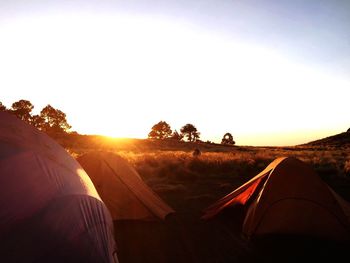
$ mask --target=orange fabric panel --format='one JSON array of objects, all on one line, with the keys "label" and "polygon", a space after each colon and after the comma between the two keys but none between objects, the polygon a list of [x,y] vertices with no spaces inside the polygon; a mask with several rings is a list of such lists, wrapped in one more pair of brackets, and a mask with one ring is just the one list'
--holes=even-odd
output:
[{"label": "orange fabric panel", "polygon": [[[276,159],[267,166],[264,170],[244,184],[236,189],[207,208],[203,212],[202,219],[208,219],[220,213],[224,208],[229,207],[242,202],[246,203],[246,202],[250,197],[257,185],[259,185],[259,181],[256,185],[256,181],[266,176],[281,162],[286,158],[282,157]],[[242,197],[242,200],[237,202],[233,201],[239,195],[247,190],[246,197]],[[254,184],[253,188],[249,188]]]},{"label": "orange fabric panel", "polygon": [[134,195],[130,193],[129,189],[126,187],[101,158],[95,158],[90,158],[83,160],[85,161],[79,160],[79,161],[92,180],[100,196],[108,208],[112,216],[113,220],[122,219],[142,219],[153,218],[153,216],[148,209],[147,210]]},{"label": "orange fabric panel", "polygon": [[[277,231],[277,225],[279,233],[290,233],[292,228],[304,230],[303,234],[314,236],[318,230],[321,235],[321,227],[316,231],[312,230],[314,221],[318,221],[318,223],[333,228],[333,232],[340,233],[339,228],[346,232],[349,236],[350,224],[339,203],[334,197],[328,187],[313,170],[310,166],[294,158],[286,158],[275,167],[271,173],[261,192],[260,196],[252,204],[247,213],[243,227],[245,235],[250,236],[257,234]],[[292,220],[291,226],[282,222]],[[332,231],[328,231],[329,237],[334,238]],[[318,211],[317,213],[309,214],[313,210]],[[275,228],[270,227],[275,224]],[[338,235],[340,239],[343,236]]]},{"label": "orange fabric panel", "polygon": [[79,157],[78,160],[92,180],[98,192],[102,199],[106,204],[110,211],[114,220],[149,220],[164,219],[169,214],[175,212],[166,204],[144,183],[134,168],[129,165],[126,160],[115,154],[106,152],[92,152]]},{"label": "orange fabric panel", "polygon": [[339,219],[319,204],[311,201],[300,199],[286,199],[278,202],[269,207],[259,222],[258,226],[255,231],[254,235],[270,234],[268,233],[282,234],[304,235],[322,238],[327,238],[339,240],[345,240],[349,237],[348,226],[342,224]]},{"label": "orange fabric panel", "polygon": [[[112,154],[108,154],[108,157],[105,159],[109,166],[120,179],[128,188],[143,205],[157,217],[164,219],[168,214],[176,212],[172,208],[165,203],[141,178],[135,169],[125,160],[119,156]],[[116,160],[120,160],[117,163]]]},{"label": "orange fabric panel", "polygon": [[276,159],[272,162],[260,173],[252,179],[235,190],[212,205],[205,210],[204,219],[210,218],[216,215],[226,208],[231,207],[237,204],[249,205],[246,214],[243,225],[243,234],[248,238],[255,235],[268,234],[292,234],[317,237],[323,237],[341,240],[345,238],[350,239],[350,204],[341,198],[336,194],[328,186],[316,173],[311,166],[295,158],[291,158],[282,157]]},{"label": "orange fabric panel", "polygon": [[202,219],[207,219],[211,218],[219,213],[226,208],[231,207],[232,207],[238,204],[245,205],[250,199],[254,193],[255,193],[256,189],[266,177],[269,174],[267,173],[263,174],[259,174],[259,175],[255,177],[247,183],[237,189],[218,201],[204,211],[205,213],[202,217]]}]

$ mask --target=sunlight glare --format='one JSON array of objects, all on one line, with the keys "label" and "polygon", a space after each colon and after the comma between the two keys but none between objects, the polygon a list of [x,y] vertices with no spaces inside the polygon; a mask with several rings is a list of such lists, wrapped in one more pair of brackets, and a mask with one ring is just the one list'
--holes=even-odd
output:
[{"label": "sunlight glare", "polygon": [[264,133],[293,131],[300,126],[306,129],[325,129],[324,117],[328,126],[340,127],[344,119],[339,114],[346,110],[349,82],[332,76],[324,72],[301,65],[271,50],[234,39],[227,40],[179,22],[175,23],[164,19],[160,21],[156,18],[127,16],[97,16],[91,14],[71,15],[67,14],[22,18],[0,25],[0,32],[4,40],[0,44],[0,70],[3,74],[0,86],[16,90],[21,98],[7,97],[8,101],[25,98],[32,99],[34,93],[44,94],[36,102],[36,110],[49,102],[67,112],[68,119],[76,131],[88,134],[101,134],[116,137],[126,137],[145,138],[153,124],[161,120],[169,121],[173,129],[179,130],[186,122],[192,122],[202,129],[203,140],[217,138],[229,131],[239,136],[255,131]]}]

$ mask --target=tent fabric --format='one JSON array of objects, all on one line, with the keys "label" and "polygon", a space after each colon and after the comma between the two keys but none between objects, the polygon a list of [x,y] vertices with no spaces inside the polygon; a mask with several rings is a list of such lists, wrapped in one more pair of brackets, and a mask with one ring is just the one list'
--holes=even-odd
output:
[{"label": "tent fabric", "polygon": [[0,112],[0,250],[1,262],[99,262],[114,263],[118,262],[114,237],[114,226],[108,210],[99,196],[90,179],[78,162],[72,157],[58,144],[45,134],[8,113]]},{"label": "tent fabric", "polygon": [[249,181],[209,207],[204,212],[203,219],[213,218],[227,208],[236,206],[241,203],[246,211],[242,229],[243,234],[248,238],[255,236],[273,234],[282,234],[306,236],[336,240],[346,240],[350,238],[350,222],[348,212],[350,208],[350,204],[334,192],[315,172],[309,165],[295,158],[289,157],[290,158],[282,157],[275,160],[263,171]]},{"label": "tent fabric", "polygon": [[150,221],[157,220],[164,220],[167,216],[175,211],[170,207],[154,192],[146,185],[137,172],[125,159],[116,154],[109,152],[90,152],[81,156],[77,159],[88,174],[92,180],[100,196],[109,209],[112,216],[113,220],[143,220]]}]

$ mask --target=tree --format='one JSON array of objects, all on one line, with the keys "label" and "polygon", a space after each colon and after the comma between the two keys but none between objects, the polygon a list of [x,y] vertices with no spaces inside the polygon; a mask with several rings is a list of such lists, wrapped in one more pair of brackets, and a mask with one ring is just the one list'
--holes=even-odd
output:
[{"label": "tree", "polygon": [[6,106],[1,103],[3,102],[0,102],[0,112],[3,111],[7,111],[7,110]]},{"label": "tree", "polygon": [[170,125],[164,121],[160,121],[152,127],[152,128],[148,135],[149,138],[159,139],[163,139],[168,138],[171,136],[172,132]]},{"label": "tree", "polygon": [[11,107],[11,112],[15,115],[20,119],[30,124],[31,120],[31,111],[32,111],[34,107],[30,101],[26,100],[20,100],[18,101],[13,103]]},{"label": "tree", "polygon": [[183,134],[178,133],[176,129],[172,134],[170,138],[177,141],[182,141],[183,137],[184,137]]},{"label": "tree", "polygon": [[68,131],[71,127],[68,123],[66,119],[66,114],[59,110],[54,108],[50,105],[48,105],[42,109],[40,113],[40,117],[44,120],[44,122],[42,126],[42,130],[52,135],[55,134],[64,133],[68,132]]},{"label": "tree", "polygon": [[231,133],[225,133],[225,134],[222,139],[221,144],[233,145],[235,144],[235,140],[234,142],[233,137]]},{"label": "tree", "polygon": [[180,130],[183,137],[186,137],[189,142],[193,142],[200,138],[200,134],[197,130],[197,129],[194,125],[190,124],[187,124],[180,129]]},{"label": "tree", "polygon": [[42,130],[44,128],[45,122],[44,118],[40,115],[33,115],[30,120],[30,124],[37,128],[37,129]]}]

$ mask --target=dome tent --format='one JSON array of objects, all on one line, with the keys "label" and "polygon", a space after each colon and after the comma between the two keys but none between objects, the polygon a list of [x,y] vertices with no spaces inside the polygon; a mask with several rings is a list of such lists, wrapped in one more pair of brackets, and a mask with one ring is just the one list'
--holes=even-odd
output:
[{"label": "dome tent", "polygon": [[212,218],[229,208],[233,208],[239,206],[245,209],[245,213],[242,231],[247,238],[275,234],[301,236],[342,241],[350,239],[350,204],[343,199],[330,188],[313,170],[309,165],[295,158],[278,158],[271,163],[263,171],[246,183],[241,186],[206,209],[202,218],[207,219]]},{"label": "dome tent", "polygon": [[104,262],[109,263],[118,262],[113,234],[113,224],[108,210],[96,191],[90,179],[80,165],[58,144],[45,134],[8,113],[0,112],[0,253],[2,262]]},{"label": "dome tent", "polygon": [[164,220],[170,214],[175,212],[164,201],[145,184],[135,169],[123,158],[116,154],[109,152],[89,152],[81,156],[77,159],[90,177],[103,201],[109,209],[112,216],[113,220],[143,220],[147,221]]}]

